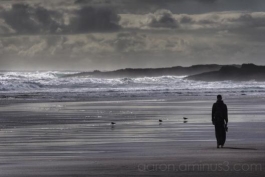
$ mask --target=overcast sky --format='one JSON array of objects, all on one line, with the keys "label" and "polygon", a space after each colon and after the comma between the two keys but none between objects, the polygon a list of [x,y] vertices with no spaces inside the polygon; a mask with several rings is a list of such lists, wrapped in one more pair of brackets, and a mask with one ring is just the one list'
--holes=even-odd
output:
[{"label": "overcast sky", "polygon": [[253,63],[265,65],[265,0],[0,0],[0,70],[16,69],[37,70],[43,69],[48,70],[111,70],[120,68],[163,67],[180,65],[185,66],[199,64],[230,64]]}]

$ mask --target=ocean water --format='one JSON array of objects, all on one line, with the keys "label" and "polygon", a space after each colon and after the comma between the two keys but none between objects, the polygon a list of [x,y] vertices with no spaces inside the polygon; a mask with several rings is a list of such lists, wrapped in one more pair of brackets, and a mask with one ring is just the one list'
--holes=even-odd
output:
[{"label": "ocean water", "polygon": [[186,80],[184,76],[169,76],[153,77],[131,78],[94,78],[89,76],[85,77],[62,77],[65,75],[79,73],[77,72],[68,72],[51,71],[47,72],[0,72],[0,94],[23,93],[27,94],[32,93],[39,93],[65,95],[76,93],[85,94],[92,97],[119,96],[139,96],[143,97],[148,96],[178,94],[183,96],[188,95],[200,96],[220,94],[235,95],[240,95],[244,94],[249,95],[261,95],[265,94],[265,82],[258,82],[254,81],[240,82],[227,81],[217,82],[207,82]]}]

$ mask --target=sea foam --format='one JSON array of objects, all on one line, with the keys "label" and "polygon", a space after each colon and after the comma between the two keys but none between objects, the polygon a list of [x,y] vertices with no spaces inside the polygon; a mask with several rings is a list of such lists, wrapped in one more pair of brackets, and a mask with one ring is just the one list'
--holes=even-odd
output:
[{"label": "sea foam", "polygon": [[0,93],[33,93],[37,92],[58,93],[58,92],[67,94],[68,93],[79,92],[94,93],[98,96],[107,94],[110,95],[115,93],[121,95],[135,95],[139,94],[144,95],[144,94],[148,95],[158,93],[172,93],[176,92],[183,95],[203,95],[219,93],[252,94],[261,94],[265,93],[265,82],[258,82],[254,81],[240,82],[225,81],[219,82],[209,82],[186,80],[184,76],[169,76],[153,77],[131,78],[93,78],[88,76],[86,77],[63,77],[64,75],[77,73],[75,72],[47,71],[49,72],[0,72]]}]

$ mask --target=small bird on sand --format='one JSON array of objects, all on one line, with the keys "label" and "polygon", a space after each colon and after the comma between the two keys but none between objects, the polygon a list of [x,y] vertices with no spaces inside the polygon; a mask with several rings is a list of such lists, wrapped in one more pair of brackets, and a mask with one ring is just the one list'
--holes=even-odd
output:
[{"label": "small bird on sand", "polygon": [[163,122],[160,118],[159,121],[159,122]]},{"label": "small bird on sand", "polygon": [[111,125],[115,125],[116,123],[115,122],[111,122]]},{"label": "small bird on sand", "polygon": [[183,121],[183,123],[187,123],[189,121]]},{"label": "small bird on sand", "polygon": [[184,120],[187,120],[189,118],[183,117]]}]

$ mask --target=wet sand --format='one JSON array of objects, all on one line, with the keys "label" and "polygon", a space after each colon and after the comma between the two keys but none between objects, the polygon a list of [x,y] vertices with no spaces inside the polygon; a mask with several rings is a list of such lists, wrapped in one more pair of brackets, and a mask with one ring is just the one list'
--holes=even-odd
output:
[{"label": "wet sand", "polygon": [[[224,149],[217,149],[214,134],[214,128],[210,121],[211,108],[214,98],[181,98],[154,100],[142,100],[67,102],[54,102],[28,101],[18,103],[14,101],[7,104],[3,101],[0,107],[0,149],[0,176],[108,176],[219,176],[264,176],[265,172],[265,108],[265,98],[247,97],[231,97],[225,100],[229,109],[229,131],[227,135],[227,141]],[[183,121],[183,117],[188,117],[187,123]],[[116,125],[110,125],[113,121]],[[163,122],[159,123],[160,118]]]}]

